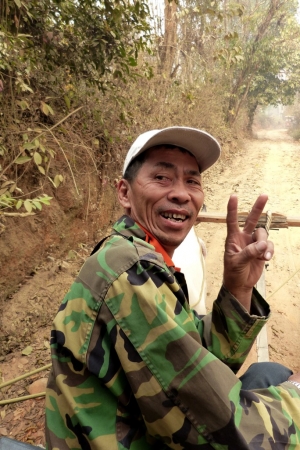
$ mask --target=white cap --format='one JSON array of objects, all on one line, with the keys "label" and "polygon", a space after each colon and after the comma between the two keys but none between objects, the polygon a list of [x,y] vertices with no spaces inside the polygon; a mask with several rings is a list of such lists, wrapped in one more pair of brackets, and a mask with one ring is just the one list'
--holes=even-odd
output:
[{"label": "white cap", "polygon": [[148,149],[154,146],[168,144],[183,148],[193,154],[197,161],[200,169],[202,173],[215,163],[219,157],[221,152],[221,148],[217,140],[207,132],[193,128],[176,126],[157,130],[151,130],[139,135],[130,148],[126,156],[123,168],[123,175],[133,159]]}]

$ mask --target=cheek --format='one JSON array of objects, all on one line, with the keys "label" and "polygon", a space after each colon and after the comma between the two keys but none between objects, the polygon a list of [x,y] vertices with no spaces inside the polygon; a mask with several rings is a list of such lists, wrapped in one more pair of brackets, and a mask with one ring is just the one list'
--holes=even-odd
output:
[{"label": "cheek", "polygon": [[200,193],[196,196],[194,203],[196,208],[196,209],[200,209],[203,204],[204,200],[204,193],[202,192]]}]

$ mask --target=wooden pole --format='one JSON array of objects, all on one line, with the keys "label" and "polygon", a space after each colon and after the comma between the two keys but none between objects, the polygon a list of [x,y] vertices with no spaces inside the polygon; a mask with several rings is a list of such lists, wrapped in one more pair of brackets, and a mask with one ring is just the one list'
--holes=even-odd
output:
[{"label": "wooden pole", "polygon": [[[265,325],[261,330],[258,335],[256,340],[257,352],[257,361],[260,362],[268,362],[269,360],[268,340],[267,333],[267,325]],[[262,274],[256,285],[257,290],[261,294],[263,298],[266,298],[265,275],[265,270],[263,270]]]},{"label": "wooden pole", "polygon": [[[287,217],[281,214],[277,213],[272,213],[272,219],[270,229],[275,229],[293,227],[300,227],[300,216],[295,216]],[[213,212],[200,212],[196,220],[196,224],[203,223],[226,223],[226,218],[227,214],[223,213]],[[249,214],[249,212],[242,212],[238,214],[238,221],[241,227],[243,226],[247,217]],[[267,221],[267,213],[262,213],[258,221],[258,225],[265,225]]]}]

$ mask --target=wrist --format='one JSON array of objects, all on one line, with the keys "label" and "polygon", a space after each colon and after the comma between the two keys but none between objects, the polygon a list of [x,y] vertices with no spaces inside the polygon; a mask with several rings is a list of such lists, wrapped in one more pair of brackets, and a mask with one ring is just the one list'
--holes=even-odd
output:
[{"label": "wrist", "polygon": [[287,380],[287,382],[292,384],[298,388],[300,391],[300,383],[292,380]]},{"label": "wrist", "polygon": [[249,312],[250,312],[253,289],[251,288],[232,288],[228,287],[224,282],[223,285],[227,291],[237,299],[240,304],[242,304],[245,309]]}]

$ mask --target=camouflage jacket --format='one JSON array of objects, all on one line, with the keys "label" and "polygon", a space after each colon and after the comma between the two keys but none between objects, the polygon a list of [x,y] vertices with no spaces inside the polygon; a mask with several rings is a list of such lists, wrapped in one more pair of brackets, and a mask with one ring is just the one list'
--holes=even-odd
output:
[{"label": "camouflage jacket", "polygon": [[300,390],[290,383],[255,391],[241,391],[241,383],[235,374],[244,361],[258,333],[264,324],[269,313],[268,305],[256,292],[253,296],[251,316],[227,290],[222,288],[210,314],[200,318],[188,305],[184,275],[167,267],[161,255],[145,242],[145,234],[128,216],[124,216],[115,224],[113,233],[86,262],[65,298],[54,321],[51,342],[53,367],[49,379],[46,396],[46,437],[48,449],[142,450],[183,449],[300,449]]}]

